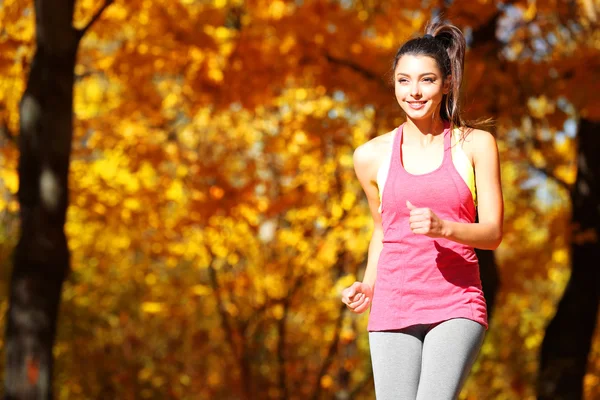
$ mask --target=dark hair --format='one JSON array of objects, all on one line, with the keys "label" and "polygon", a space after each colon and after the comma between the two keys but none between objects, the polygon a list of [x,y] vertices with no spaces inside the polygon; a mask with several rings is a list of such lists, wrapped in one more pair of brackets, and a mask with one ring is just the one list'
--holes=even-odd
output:
[{"label": "dark hair", "polygon": [[449,93],[443,96],[440,112],[441,119],[449,122],[455,126],[460,127],[467,126],[461,115],[460,104],[459,100],[464,68],[464,61],[466,46],[466,40],[460,29],[453,25],[436,20],[428,23],[425,29],[425,35],[408,41],[399,48],[394,58],[393,67],[394,72],[401,57],[405,55],[428,56],[435,60],[442,74],[442,80],[451,79],[451,87]]}]

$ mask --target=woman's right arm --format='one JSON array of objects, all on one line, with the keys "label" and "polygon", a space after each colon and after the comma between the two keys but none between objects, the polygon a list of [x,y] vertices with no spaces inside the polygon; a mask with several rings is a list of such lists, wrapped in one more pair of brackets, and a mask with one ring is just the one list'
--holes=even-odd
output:
[{"label": "woman's right arm", "polygon": [[373,290],[377,274],[377,266],[379,257],[383,247],[383,232],[380,225],[380,227],[375,227],[371,238],[368,250],[368,259],[367,264],[363,278],[362,282],[368,284]]},{"label": "woman's right arm", "polygon": [[363,279],[363,283],[368,284],[373,290],[377,273],[377,265],[379,257],[383,247],[383,233],[381,217],[379,210],[380,203],[379,192],[376,181],[379,165],[379,161],[375,156],[376,153],[372,142],[368,142],[355,150],[353,159],[355,172],[360,183],[366,195],[368,203],[374,224],[372,236],[369,244],[367,265]]},{"label": "woman's right arm", "polygon": [[377,272],[377,265],[380,254],[383,247],[383,232],[379,210],[380,201],[378,188],[376,182],[377,173],[380,161],[375,156],[377,153],[374,148],[374,143],[369,142],[355,149],[353,160],[355,172],[367,197],[369,206],[374,223],[374,227],[368,250],[367,266],[363,278],[363,282],[356,282],[348,288],[345,289],[342,294],[342,300],[354,313],[361,313],[368,309],[371,303]]}]

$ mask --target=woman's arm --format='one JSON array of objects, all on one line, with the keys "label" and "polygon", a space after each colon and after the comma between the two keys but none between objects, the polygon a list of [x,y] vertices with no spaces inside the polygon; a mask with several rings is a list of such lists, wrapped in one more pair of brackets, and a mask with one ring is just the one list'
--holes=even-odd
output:
[{"label": "woman's arm", "polygon": [[377,273],[377,265],[380,254],[383,247],[383,232],[381,218],[379,211],[380,200],[379,197],[379,191],[376,182],[377,173],[379,166],[379,161],[375,156],[374,143],[369,142],[355,149],[354,156],[354,168],[358,179],[366,195],[371,214],[374,222],[374,227],[369,246],[367,264],[363,279],[363,283],[368,284],[373,290]]},{"label": "woman's arm", "polygon": [[342,301],[347,305],[349,309],[356,313],[361,313],[367,310],[371,303],[377,272],[377,264],[382,247],[383,232],[381,225],[381,218],[378,209],[380,203],[376,180],[377,171],[379,167],[379,162],[375,156],[377,153],[373,142],[369,142],[357,148],[354,153],[354,167],[356,174],[367,197],[369,206],[374,222],[374,230],[370,241],[368,253],[367,265],[363,279],[363,282],[356,282],[342,291]]},{"label": "woman's arm", "polygon": [[377,274],[377,266],[379,257],[383,247],[383,231],[380,224],[380,227],[375,226],[370,242],[368,250],[368,256],[367,267],[366,267],[362,282],[368,284],[373,290]]},{"label": "woman's arm", "polygon": [[469,135],[473,138],[469,143],[469,151],[472,155],[475,172],[476,186],[478,202],[478,223],[463,223],[439,219],[432,210],[425,208],[418,208],[407,202],[407,207],[411,209],[410,225],[413,232],[419,234],[423,234],[433,237],[442,237],[459,243],[478,248],[494,250],[498,247],[502,240],[503,228],[503,203],[501,187],[500,169],[498,151],[495,139],[489,132],[474,129]]}]

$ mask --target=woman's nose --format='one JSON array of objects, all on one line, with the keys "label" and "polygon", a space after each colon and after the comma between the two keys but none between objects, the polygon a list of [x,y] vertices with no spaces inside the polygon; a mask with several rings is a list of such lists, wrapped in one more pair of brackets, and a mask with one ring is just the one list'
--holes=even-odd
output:
[{"label": "woman's nose", "polygon": [[419,85],[415,83],[411,87],[411,96],[415,98],[419,97],[421,96],[420,89]]}]

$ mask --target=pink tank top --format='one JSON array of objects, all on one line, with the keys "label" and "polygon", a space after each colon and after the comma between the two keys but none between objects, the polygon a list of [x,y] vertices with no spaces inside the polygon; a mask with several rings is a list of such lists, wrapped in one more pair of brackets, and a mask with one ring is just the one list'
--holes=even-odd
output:
[{"label": "pink tank top", "polygon": [[377,274],[368,325],[368,331],[394,330],[417,324],[431,324],[454,318],[466,318],[480,323],[487,329],[487,312],[480,281],[478,260],[472,247],[441,238],[433,238],[411,232],[409,225],[409,211],[405,204],[407,200],[417,207],[428,207],[442,219],[472,224],[475,220],[476,210],[471,192],[452,162],[450,128],[444,130],[444,154],[442,164],[436,169],[428,173],[417,175],[410,174],[403,168],[401,152],[403,124],[395,135],[389,171],[382,195],[382,207],[383,247],[378,261]]}]

